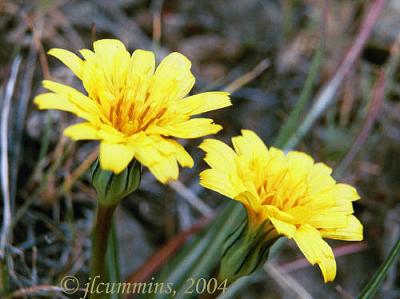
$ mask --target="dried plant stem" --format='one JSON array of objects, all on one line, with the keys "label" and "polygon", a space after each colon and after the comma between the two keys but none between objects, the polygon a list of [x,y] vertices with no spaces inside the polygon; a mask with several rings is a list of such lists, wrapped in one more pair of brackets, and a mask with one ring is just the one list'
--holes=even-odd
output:
[{"label": "dried plant stem", "polygon": [[153,18],[153,36],[152,40],[153,46],[153,51],[158,52],[160,48],[160,44],[162,32],[162,16],[163,0],[153,0],[151,6],[152,4]]},{"label": "dried plant stem", "polygon": [[355,159],[357,155],[368,138],[375,122],[378,117],[380,112],[383,105],[385,94],[385,72],[381,71],[379,75],[375,86],[373,92],[373,97],[368,110],[366,118],[359,133],[356,138],[349,151],[343,159],[335,170],[335,174],[340,177],[345,171],[351,163]]},{"label": "dried plant stem", "polygon": [[241,88],[250,82],[265,71],[271,64],[269,60],[268,59],[264,59],[258,63],[253,69],[236,79],[231,83],[224,88],[223,90],[230,93],[233,93]]},{"label": "dried plant stem", "polygon": [[264,270],[280,285],[283,289],[292,291],[296,296],[297,297],[303,299],[311,299],[313,298],[301,284],[290,275],[289,274],[282,271],[279,266],[277,266],[271,263],[266,263],[264,266]]},{"label": "dried plant stem", "polygon": [[391,54],[390,58],[385,67],[380,72],[376,81],[371,102],[364,122],[359,133],[354,141],[349,151],[337,167],[336,172],[339,176],[344,173],[347,168],[355,158],[368,138],[375,122],[378,118],[386,97],[387,92],[392,88],[393,83],[393,79],[400,63],[400,33],[397,37],[390,50]]},{"label": "dried plant stem", "polygon": [[33,296],[37,294],[39,295],[43,295],[43,293],[51,293],[54,297],[56,293],[60,296],[56,297],[67,298],[62,295],[63,290],[64,289],[58,286],[48,285],[37,285],[32,287],[22,288],[12,293],[6,297],[4,298],[6,299],[19,298],[29,296],[29,297]]},{"label": "dried plant stem", "polygon": [[14,89],[19,68],[21,62],[21,58],[22,57],[18,56],[14,59],[11,70],[11,75],[6,88],[1,118],[1,185],[3,196],[3,219],[0,243],[0,259],[3,259],[5,254],[5,248],[9,238],[9,229],[11,225],[11,205],[10,201],[9,178],[9,171],[8,167],[9,163],[8,158],[8,122],[11,105],[11,99],[14,92]]},{"label": "dried plant stem", "polygon": [[368,11],[365,16],[358,34],[352,46],[348,51],[346,56],[333,77],[322,89],[315,99],[315,103],[310,112],[287,143],[285,149],[291,149],[296,145],[309,130],[322,113],[334,102],[336,93],[340,87],[359,56],[374,27],[385,4],[385,0],[375,0],[369,7]]},{"label": "dried plant stem", "polygon": [[98,148],[97,148],[91,152],[90,153],[84,161],[65,179],[63,187],[63,193],[66,192],[70,192],[71,189],[73,185],[83,174],[87,172],[87,171],[97,158],[98,156]]},{"label": "dried plant stem", "polygon": [[194,208],[204,216],[209,217],[211,217],[214,213],[212,209],[201,199],[181,182],[177,180],[169,183],[169,186],[173,189],[181,196]]}]

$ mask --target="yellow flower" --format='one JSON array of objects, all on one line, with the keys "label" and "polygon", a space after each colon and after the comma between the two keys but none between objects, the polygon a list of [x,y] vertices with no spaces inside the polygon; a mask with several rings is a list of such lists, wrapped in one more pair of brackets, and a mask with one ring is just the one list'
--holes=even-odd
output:
[{"label": "yellow flower", "polygon": [[215,133],[222,129],[221,125],[214,124],[212,118],[191,118],[191,116],[231,105],[228,93],[222,92],[208,92],[186,97],[196,81],[190,70],[191,62],[180,53],[172,53],[162,60],[155,70],[155,57],[151,51],[137,50],[130,54],[119,40],[105,39],[94,42],[94,50],[84,49],[79,51],[83,59],[65,49],[50,49],[49,54],[59,59],[81,80],[86,91],[86,95],[71,87],[45,79],[42,86],[51,91],[37,96],[34,101],[40,109],[56,109],[70,112],[87,121],[67,127],[63,134],[75,140],[100,140],[100,168],[118,173],[122,172],[134,158],[149,168],[156,178],[164,183],[179,176],[178,162],[182,167],[193,167],[193,159],[178,142],[168,137],[187,138],[195,138]]},{"label": "yellow flower", "polygon": [[277,234],[286,236],[295,241],[300,249],[311,264],[318,264],[322,272],[325,282],[332,281],[336,274],[336,264],[331,247],[322,238],[338,239],[349,241],[358,241],[363,239],[363,226],[354,215],[352,202],[360,198],[357,191],[349,185],[338,183],[331,177],[332,169],[322,163],[315,163],[311,157],[303,153],[295,151],[290,152],[286,155],[280,150],[272,147],[268,149],[262,141],[253,131],[243,130],[242,135],[232,138],[234,150],[223,142],[212,139],[206,139],[199,147],[206,152],[205,160],[211,168],[201,172],[201,185],[241,202],[246,208],[250,225],[255,226],[260,225],[267,220],[271,222]]}]

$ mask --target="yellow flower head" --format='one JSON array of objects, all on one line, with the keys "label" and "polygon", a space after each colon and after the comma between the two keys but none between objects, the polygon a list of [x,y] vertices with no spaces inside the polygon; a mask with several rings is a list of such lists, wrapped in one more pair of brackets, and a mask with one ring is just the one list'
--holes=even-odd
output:
[{"label": "yellow flower head", "polygon": [[155,69],[155,57],[151,51],[137,50],[130,54],[119,40],[105,39],[94,42],[93,50],[83,49],[79,51],[83,59],[65,49],[51,49],[49,54],[59,59],[81,80],[86,91],[86,95],[71,87],[45,79],[42,86],[51,91],[37,96],[34,101],[40,109],[56,109],[70,112],[87,121],[69,127],[64,131],[65,135],[75,140],[100,140],[100,164],[103,169],[119,173],[124,170],[131,160],[136,159],[149,168],[159,181],[164,182],[178,177],[178,163],[183,167],[193,167],[193,160],[180,144],[168,137],[187,138],[195,138],[218,132],[222,127],[208,118],[191,118],[191,116],[231,105],[228,93],[222,92],[208,92],[186,97],[196,81],[190,70],[192,64],[184,55],[177,53],[170,53]]},{"label": "yellow flower head", "polygon": [[212,139],[205,140],[200,146],[206,153],[205,161],[211,168],[201,172],[201,185],[241,202],[246,208],[250,225],[257,226],[269,220],[272,224],[277,234],[286,236],[296,242],[300,249],[311,264],[318,264],[322,272],[325,282],[334,280],[336,273],[336,262],[331,248],[322,238],[337,239],[351,241],[363,240],[362,225],[354,215],[352,202],[360,198],[357,192],[351,185],[337,183],[331,176],[332,169],[322,163],[315,163],[311,157],[303,153],[295,151],[290,152],[286,155],[280,150],[272,147],[268,149],[262,141],[254,132],[247,130],[242,130],[242,136],[232,138],[233,149],[222,142]]}]

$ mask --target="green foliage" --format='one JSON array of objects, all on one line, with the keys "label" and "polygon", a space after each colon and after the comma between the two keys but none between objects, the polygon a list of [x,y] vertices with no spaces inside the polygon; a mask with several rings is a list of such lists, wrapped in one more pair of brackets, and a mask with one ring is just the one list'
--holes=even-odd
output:
[{"label": "green foliage", "polygon": [[[242,222],[245,216],[245,211],[239,203],[231,201],[226,206],[213,223],[201,234],[195,237],[193,241],[185,246],[173,260],[164,267],[157,280],[161,282],[173,283],[176,294],[174,298],[196,298],[196,293],[191,294],[185,293],[189,286],[188,279],[193,279],[196,281],[200,278],[209,278],[212,272],[216,267],[220,259],[221,259],[223,244],[227,235]],[[144,295],[139,298],[164,299],[171,298],[171,294],[152,294]]]},{"label": "green foliage", "polygon": [[378,270],[369,282],[362,291],[357,297],[357,299],[366,299],[375,298],[375,295],[382,283],[386,275],[390,268],[393,264],[397,256],[400,252],[400,237],[384,262],[379,268]]},{"label": "green foliage", "polygon": [[311,96],[315,82],[318,77],[318,72],[320,68],[322,57],[323,52],[322,47],[319,47],[313,58],[309,72],[303,89],[298,100],[295,105],[287,120],[280,130],[275,142],[276,146],[280,147],[285,144],[296,129],[299,123],[300,123],[301,117]]}]

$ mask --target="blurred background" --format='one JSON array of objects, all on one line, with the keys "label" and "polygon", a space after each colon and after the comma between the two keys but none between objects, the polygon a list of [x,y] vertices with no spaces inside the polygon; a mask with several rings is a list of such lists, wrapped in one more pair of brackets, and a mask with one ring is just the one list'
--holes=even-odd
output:
[{"label": "blurred background", "polygon": [[[62,277],[68,274],[87,280],[91,225],[94,214],[95,193],[88,179],[87,170],[97,156],[96,142],[74,142],[62,136],[62,129],[76,121],[75,117],[59,111],[37,111],[32,102],[33,97],[42,91],[41,80],[48,78],[82,89],[80,82],[57,60],[46,55],[49,48],[60,47],[76,52],[82,48],[91,48],[94,39],[119,38],[126,44],[130,51],[139,48],[155,51],[159,60],[171,51],[179,51],[191,59],[196,80],[195,93],[208,90],[226,90],[232,92],[233,107],[210,113],[211,118],[225,127],[216,137],[227,142],[243,128],[255,130],[268,145],[272,145],[303,93],[304,109],[299,111],[299,121],[303,120],[324,89],[331,88],[335,94],[325,99],[330,103],[297,147],[336,169],[336,179],[356,186],[363,200],[355,202],[355,213],[364,225],[364,242],[330,242],[337,256],[338,274],[334,283],[324,284],[319,269],[308,264],[293,242],[287,242],[271,263],[244,288],[238,290],[232,298],[352,298],[360,291],[380,265],[400,235],[400,90],[398,71],[400,43],[400,1],[290,0],[181,0],[49,1],[4,1],[0,2],[0,82],[1,132],[2,220],[5,199],[10,202],[12,214],[10,225],[12,242],[8,247],[8,259],[1,265],[9,274],[9,289],[14,292],[14,298],[62,298],[63,294],[54,288]],[[161,185],[145,170],[140,190],[124,200],[118,212],[116,225],[119,237],[119,253],[122,258],[121,269],[123,278],[135,276],[146,260],[168,244],[171,255],[229,200],[198,185],[198,173],[205,168],[201,152],[197,147],[201,140],[186,141],[185,146],[196,162],[194,169],[183,169],[180,174],[180,181],[166,186]],[[399,263],[391,267],[378,298],[400,298]],[[358,42],[362,47],[359,52],[350,47]],[[371,6],[384,1],[384,8]],[[331,79],[340,77],[340,85]]]}]

